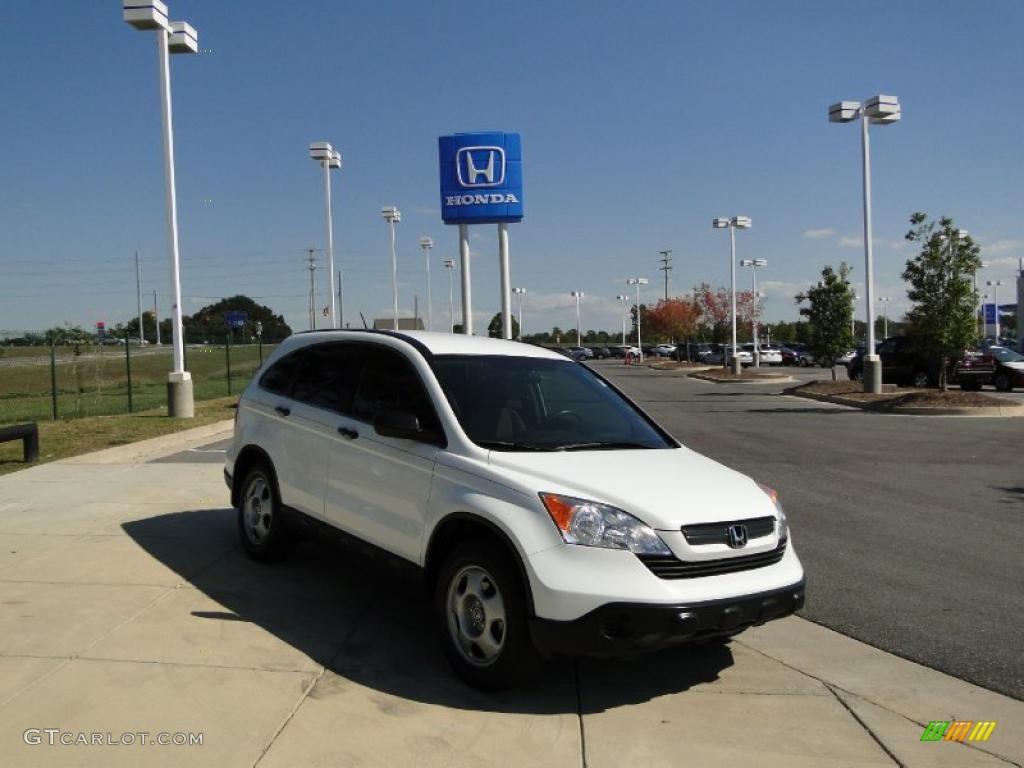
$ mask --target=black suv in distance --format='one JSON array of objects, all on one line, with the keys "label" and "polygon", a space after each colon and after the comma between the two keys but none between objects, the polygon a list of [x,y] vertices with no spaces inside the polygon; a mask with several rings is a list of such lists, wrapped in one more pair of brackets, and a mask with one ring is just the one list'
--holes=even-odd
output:
[{"label": "black suv in distance", "polygon": [[[921,388],[936,387],[938,383],[941,361],[922,354],[916,346],[912,337],[889,337],[878,345],[877,352],[881,359],[883,383],[888,383]],[[858,348],[857,354],[850,362],[847,368],[849,379],[856,381],[863,380],[864,348]]]}]

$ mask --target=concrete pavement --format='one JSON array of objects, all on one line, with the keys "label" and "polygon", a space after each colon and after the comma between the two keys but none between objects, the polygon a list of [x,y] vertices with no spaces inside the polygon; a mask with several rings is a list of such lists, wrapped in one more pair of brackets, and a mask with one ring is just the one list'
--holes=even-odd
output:
[{"label": "concrete pavement", "polygon": [[[267,567],[248,561],[237,547],[235,525],[218,463],[205,460],[231,428],[229,423],[37,467],[0,478],[0,764],[7,766],[83,765],[352,766],[662,766],[746,764],[762,766],[1006,766],[1024,761],[1024,704],[883,652],[801,619],[791,618],[749,631],[726,646],[707,645],[621,661],[556,660],[546,664],[539,679],[511,692],[491,696],[468,690],[450,675],[434,638],[420,588],[407,574],[328,545],[307,544],[288,562]],[[79,744],[26,744],[25,729],[50,729],[123,742],[129,733],[203,733],[203,745]],[[976,745],[919,742],[928,720],[997,720],[991,739]]]}]

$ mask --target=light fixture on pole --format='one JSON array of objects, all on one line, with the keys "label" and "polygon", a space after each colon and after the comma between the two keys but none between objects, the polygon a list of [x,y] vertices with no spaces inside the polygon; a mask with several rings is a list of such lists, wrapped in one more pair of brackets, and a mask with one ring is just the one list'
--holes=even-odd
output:
[{"label": "light fixture on pole", "polygon": [[759,368],[760,364],[760,355],[758,333],[757,309],[758,299],[756,276],[756,269],[766,267],[768,263],[766,259],[745,259],[740,261],[740,266],[745,267],[750,267],[752,271],[751,317],[752,321],[752,339],[754,348],[753,353],[753,364],[755,368]]},{"label": "light fixture on pole", "polygon": [[166,220],[171,296],[171,322],[173,349],[173,369],[167,377],[168,416],[191,419],[194,415],[193,387],[190,373],[185,370],[176,195],[169,53],[198,53],[198,38],[196,30],[184,21],[168,22],[168,7],[159,0],[123,0],[123,20],[138,30],[155,30],[157,34],[157,46],[160,82],[166,197]]},{"label": "light fixture on pole", "polygon": [[396,250],[396,241],[395,224],[401,221],[401,214],[395,205],[381,208],[381,215],[390,224],[391,242],[392,273],[393,313],[393,330],[399,330],[398,313],[397,263]]},{"label": "light fixture on pole", "polygon": [[341,328],[341,320],[337,312],[335,278],[336,272],[334,264],[330,170],[341,168],[342,164],[340,152],[334,149],[329,142],[311,142],[309,146],[310,158],[322,165],[323,177],[325,212],[326,240],[325,249],[326,253],[329,288],[328,324],[330,328]]},{"label": "light fixture on pole", "polygon": [[620,310],[622,327],[622,346],[626,346],[626,312],[625,307],[629,297],[625,295],[617,295],[615,299],[622,303],[622,310]]},{"label": "light fixture on pole", "polygon": [[641,338],[641,316],[640,293],[640,286],[649,284],[649,280],[645,278],[636,277],[638,278],[627,278],[626,285],[636,285],[636,303],[637,343],[637,347],[639,351],[640,362],[643,362],[643,352]]},{"label": "light fixture on pole", "polygon": [[576,303],[576,319],[577,341],[577,346],[582,346],[581,341],[580,316],[580,300],[584,295],[584,293],[580,291],[572,291],[571,294],[575,299]]},{"label": "light fixture on pole", "polygon": [[873,251],[872,236],[870,151],[869,124],[887,125],[897,122],[901,117],[901,107],[895,96],[877,95],[863,103],[855,101],[842,101],[829,106],[829,121],[840,123],[850,122],[859,118],[861,122],[862,168],[864,223],[865,272],[867,343],[864,359],[864,392],[881,393],[882,375],[881,361],[875,350],[874,318]]},{"label": "light fixture on pole", "polygon": [[1000,314],[998,294],[998,287],[1005,285],[1002,280],[986,281],[987,286],[993,289],[994,314],[995,332],[994,336],[996,345],[1000,343],[1000,335],[1001,331],[1000,324]]},{"label": "light fixture on pole", "polygon": [[453,290],[453,270],[455,266],[454,260],[450,259],[446,259],[443,264],[448,274],[449,290],[449,318],[450,332],[454,334],[454,313]]},{"label": "light fixture on pole", "polygon": [[[736,256],[735,229],[749,229],[752,225],[752,219],[747,216],[735,216],[731,218],[721,217],[713,219],[713,228],[717,229],[728,228],[730,233],[731,306],[732,369],[735,374],[739,375],[742,369],[737,352],[737,315],[736,292]],[[723,364],[726,364],[725,356],[723,356]]]},{"label": "light fixture on pole", "polygon": [[883,306],[883,342],[888,336],[888,305],[891,300],[891,297],[879,297],[878,300]]},{"label": "light fixture on pole", "polygon": [[527,290],[524,288],[517,288],[513,287],[510,291],[518,296],[518,323],[519,331],[518,338],[522,340],[523,334],[523,308],[525,297]]},{"label": "light fixture on pole", "polygon": [[419,243],[425,255],[427,286],[427,330],[432,332],[432,291],[430,267],[430,258],[433,246],[433,242],[431,238],[425,236],[420,238]]}]

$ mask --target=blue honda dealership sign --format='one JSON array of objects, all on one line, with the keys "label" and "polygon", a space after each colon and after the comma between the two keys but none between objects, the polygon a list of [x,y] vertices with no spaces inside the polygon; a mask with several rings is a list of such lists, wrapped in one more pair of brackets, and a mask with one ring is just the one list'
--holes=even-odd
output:
[{"label": "blue honda dealership sign", "polygon": [[519,133],[490,132],[486,133],[463,133],[439,137],[440,188],[442,218],[445,224],[472,224],[518,222],[523,218],[523,194],[521,140]]},{"label": "blue honda dealership sign", "polygon": [[986,303],[983,305],[984,313],[984,323],[991,325],[996,323],[996,303]]},{"label": "blue honda dealership sign", "polygon": [[247,311],[229,311],[224,313],[224,317],[227,325],[230,327],[240,328],[245,326],[248,319]]}]

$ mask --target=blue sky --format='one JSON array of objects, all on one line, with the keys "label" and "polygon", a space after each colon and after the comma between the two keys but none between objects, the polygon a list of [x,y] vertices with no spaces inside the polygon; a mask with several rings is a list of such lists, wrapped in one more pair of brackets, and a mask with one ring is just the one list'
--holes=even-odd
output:
[{"label": "blue sky", "polygon": [[[912,211],[951,215],[983,245],[984,279],[1011,279],[1024,252],[1020,80],[1024,56],[1019,40],[1024,8],[1019,2],[667,2],[369,3],[170,0],[171,16],[197,26],[204,54],[172,57],[184,311],[189,314],[216,297],[247,292],[284,314],[296,329],[305,329],[308,281],[303,249],[323,246],[322,190],[318,167],[306,156],[309,141],[329,140],[342,152],[344,168],[333,176],[336,254],[345,275],[347,320],[389,314],[390,242],[378,209],[393,203],[404,213],[398,236],[401,307],[411,314],[414,293],[425,303],[426,285],[418,237],[433,236],[435,323],[447,318],[447,283],[441,261],[457,256],[457,231],[439,222],[436,137],[458,131],[509,130],[523,135],[526,218],[510,228],[513,284],[527,288],[525,330],[574,326],[573,289],[584,291],[584,328],[618,328],[616,296],[628,275],[648,276],[651,301],[661,293],[658,250],[674,249],[673,293],[728,281],[728,237],[710,226],[713,216],[750,214],[754,229],[738,234],[739,257],[766,257],[770,266],[760,273],[769,320],[796,317],[792,295],[815,279],[824,264],[848,260],[863,279],[858,128],[827,123],[828,103],[889,92],[902,99],[903,122],[873,130],[877,294],[893,296],[892,315],[905,311],[903,234]],[[0,330],[124,321],[135,313],[134,250],[142,251],[144,289],[157,291],[164,316],[168,302],[159,106],[154,36],[125,26],[117,0],[45,3],[9,0],[0,6],[3,117],[0,121]],[[473,294],[478,323],[499,308],[495,226],[473,227]]]}]

